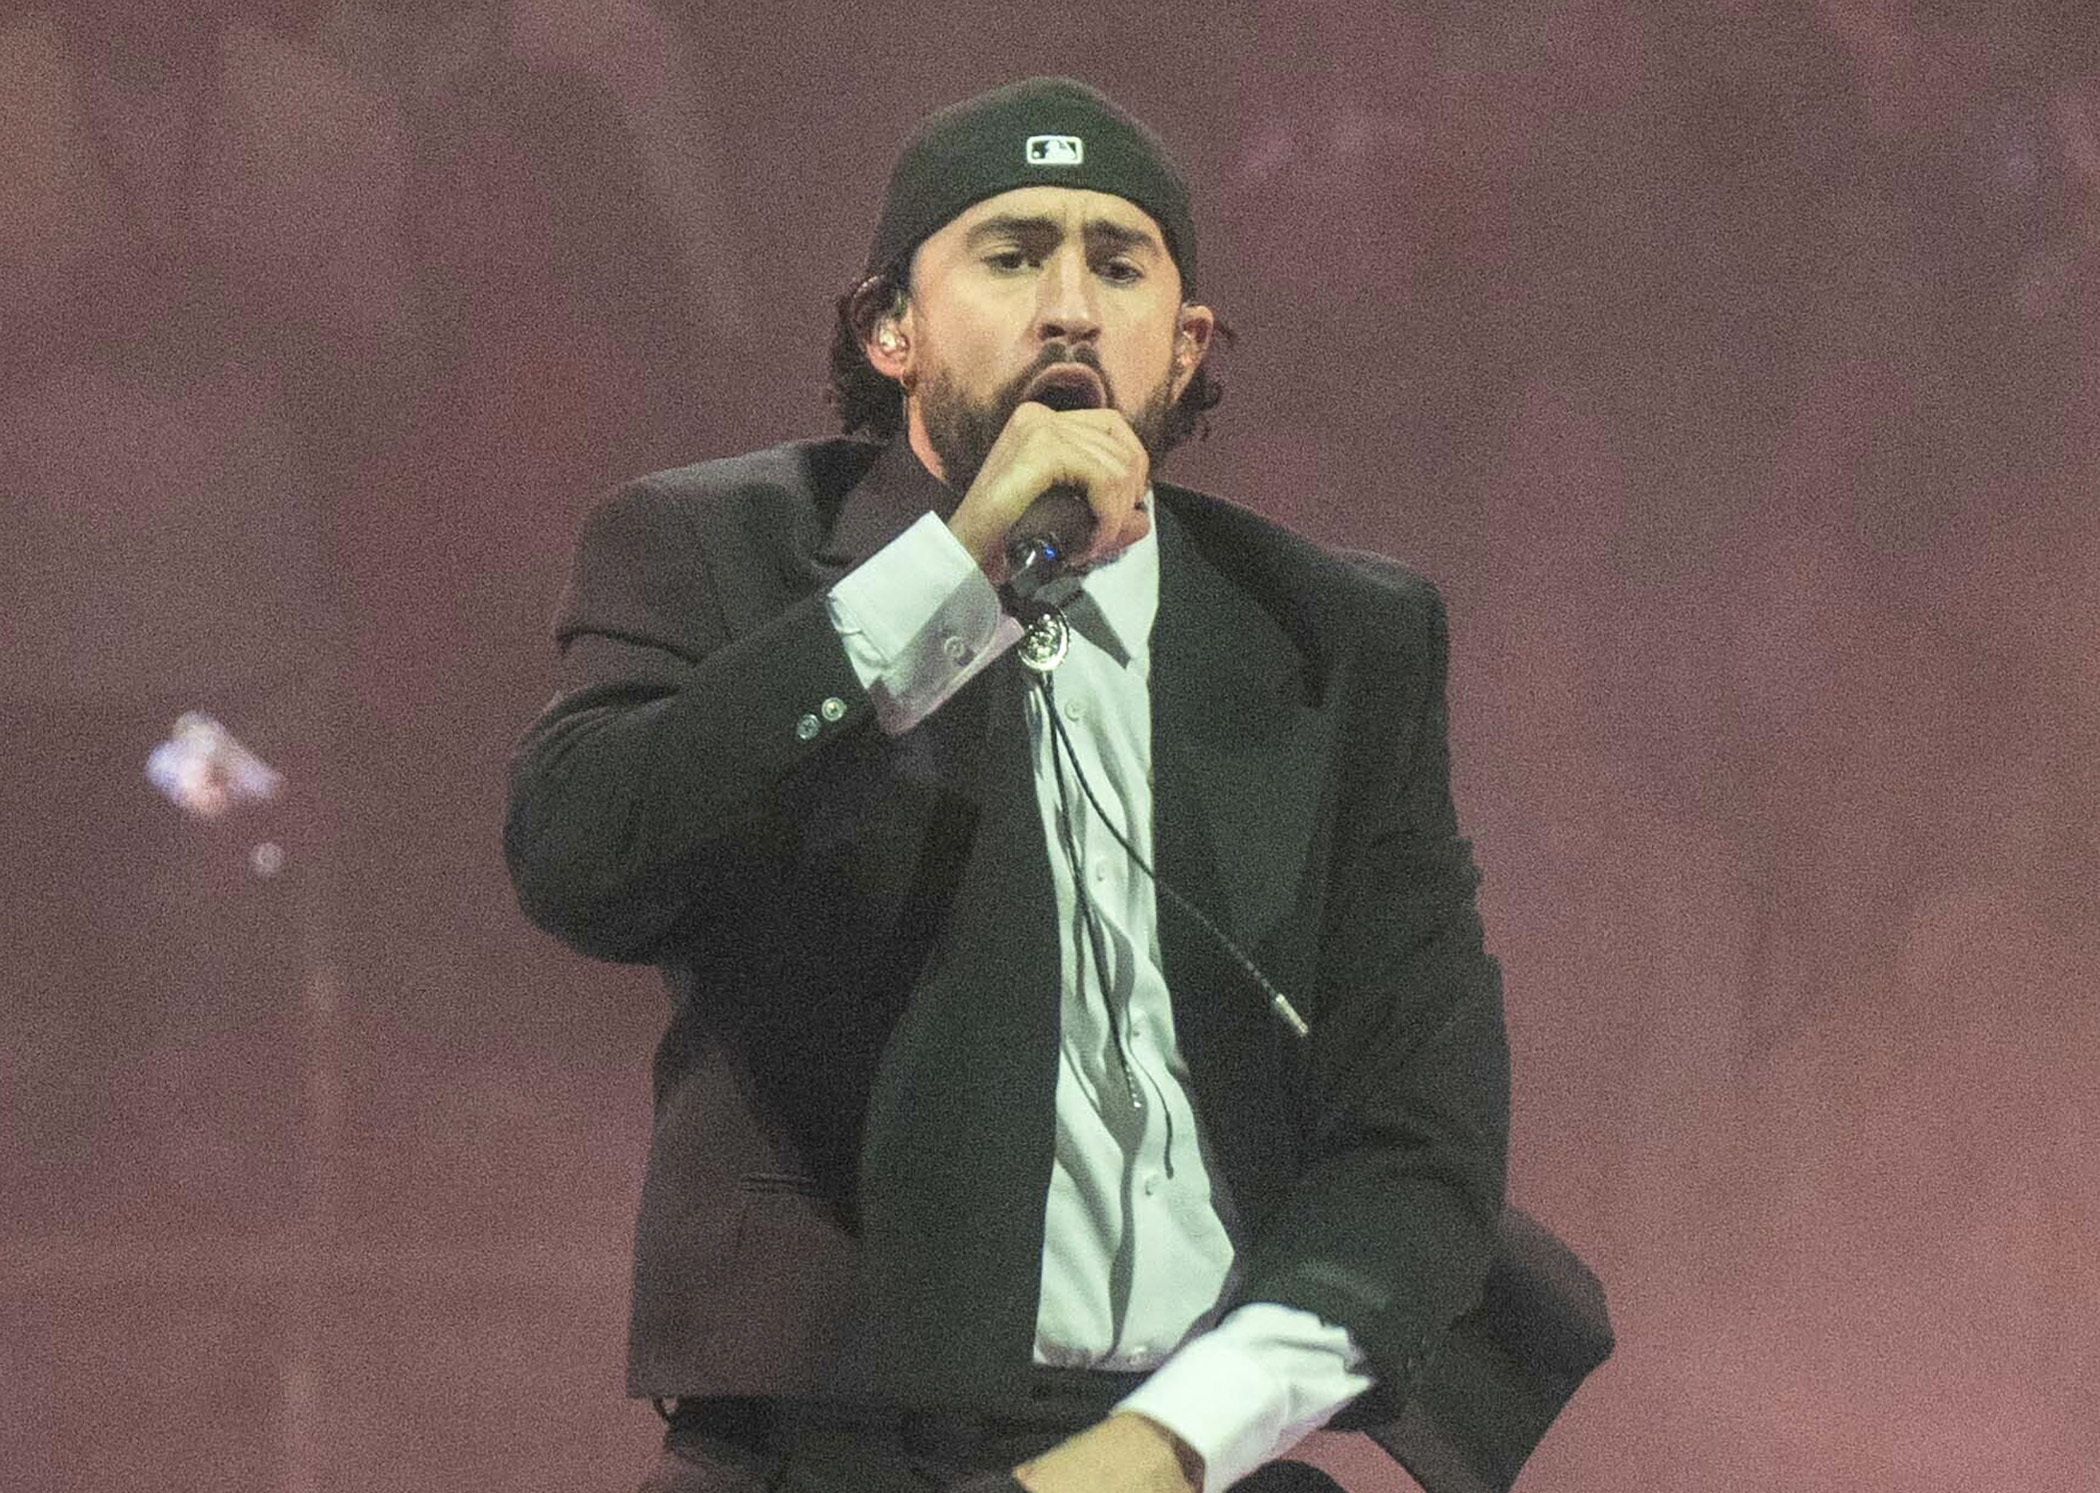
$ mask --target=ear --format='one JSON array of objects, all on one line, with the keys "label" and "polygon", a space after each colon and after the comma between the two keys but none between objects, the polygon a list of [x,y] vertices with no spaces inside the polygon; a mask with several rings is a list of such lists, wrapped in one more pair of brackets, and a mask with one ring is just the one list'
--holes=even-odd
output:
[{"label": "ear", "polygon": [[1206,306],[1187,302],[1181,309],[1176,330],[1172,367],[1171,399],[1177,401],[1195,375],[1207,352],[1216,322],[1215,313]]},{"label": "ear", "polygon": [[862,349],[870,364],[877,372],[896,381],[909,392],[914,375],[915,359],[910,307],[905,307],[879,316],[870,326],[868,334],[862,341]]}]

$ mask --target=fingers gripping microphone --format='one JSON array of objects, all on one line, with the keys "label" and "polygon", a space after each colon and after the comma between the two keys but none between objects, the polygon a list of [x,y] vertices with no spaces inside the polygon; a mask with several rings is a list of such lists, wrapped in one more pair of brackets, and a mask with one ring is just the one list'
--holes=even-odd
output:
[{"label": "fingers gripping microphone", "polygon": [[1054,604],[1058,598],[1045,592],[1056,582],[1069,574],[1071,556],[1084,549],[1092,536],[1096,520],[1080,488],[1070,484],[1054,484],[1034,500],[1009,532],[1004,553],[1010,570],[1007,589],[1013,602],[1020,608],[1038,608]]},{"label": "fingers gripping microphone", "polygon": [[[1092,538],[1096,521],[1083,486],[1068,482],[1053,483],[1033,500],[1009,532],[1004,549],[1010,575],[1006,590],[1009,605],[1022,619],[1067,600],[1077,583],[1050,590],[1054,583],[1067,576],[1073,554],[1084,549]],[[1051,348],[1045,354],[1054,360],[1027,387],[1026,398],[1058,412],[1099,408],[1107,402],[1107,389],[1090,358],[1072,362],[1073,354]]]}]

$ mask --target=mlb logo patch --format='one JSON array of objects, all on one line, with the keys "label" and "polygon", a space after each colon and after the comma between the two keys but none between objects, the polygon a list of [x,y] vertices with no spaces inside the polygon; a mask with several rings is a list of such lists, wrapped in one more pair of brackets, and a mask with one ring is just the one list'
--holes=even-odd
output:
[{"label": "mlb logo patch", "polygon": [[1025,149],[1025,161],[1033,166],[1068,167],[1082,164],[1084,157],[1084,143],[1081,137],[1065,135],[1038,135],[1027,138]]}]

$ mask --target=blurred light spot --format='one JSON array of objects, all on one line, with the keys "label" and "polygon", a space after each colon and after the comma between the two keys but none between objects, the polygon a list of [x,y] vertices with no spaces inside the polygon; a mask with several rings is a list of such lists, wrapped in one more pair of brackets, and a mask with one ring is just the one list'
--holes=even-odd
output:
[{"label": "blurred light spot", "polygon": [[284,778],[246,748],[215,719],[200,712],[187,712],[177,720],[171,739],[157,746],[147,759],[146,776],[172,803],[197,819],[216,819],[239,805],[271,801],[283,791]]}]

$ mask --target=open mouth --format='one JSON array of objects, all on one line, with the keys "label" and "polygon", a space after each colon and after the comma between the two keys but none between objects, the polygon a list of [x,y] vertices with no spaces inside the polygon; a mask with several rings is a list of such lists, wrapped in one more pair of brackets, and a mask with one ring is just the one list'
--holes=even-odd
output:
[{"label": "open mouth", "polygon": [[1060,411],[1100,408],[1105,404],[1105,391],[1098,375],[1091,369],[1079,364],[1058,364],[1046,370],[1029,385],[1024,398]]}]

